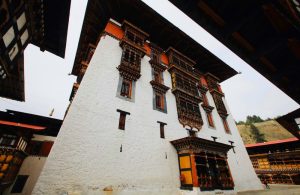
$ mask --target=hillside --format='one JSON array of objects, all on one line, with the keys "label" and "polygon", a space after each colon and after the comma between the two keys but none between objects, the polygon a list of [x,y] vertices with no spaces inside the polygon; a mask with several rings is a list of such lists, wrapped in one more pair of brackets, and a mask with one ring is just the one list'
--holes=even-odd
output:
[{"label": "hillside", "polygon": [[242,125],[237,125],[238,129],[245,144],[255,143],[257,142],[255,138],[255,137],[259,136],[260,139],[265,141],[260,141],[260,142],[277,140],[290,138],[294,137],[294,136],[274,120],[268,120],[270,121],[266,121],[257,123],[253,123],[254,129],[254,131],[252,126],[251,125],[247,125],[241,124]]}]

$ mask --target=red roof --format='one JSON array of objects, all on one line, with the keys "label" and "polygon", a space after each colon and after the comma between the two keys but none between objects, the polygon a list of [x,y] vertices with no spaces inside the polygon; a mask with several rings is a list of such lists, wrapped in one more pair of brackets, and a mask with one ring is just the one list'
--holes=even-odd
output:
[{"label": "red roof", "polygon": [[294,142],[299,141],[299,139],[295,137],[293,138],[291,138],[280,140],[271,141],[262,143],[248,144],[244,146],[247,148],[256,147],[270,145],[278,144],[283,143]]},{"label": "red roof", "polygon": [[46,129],[46,127],[33,125],[26,124],[22,123],[12,122],[8,121],[0,120],[0,124],[3,125],[13,126],[26,128],[31,129],[35,131],[40,131]]}]

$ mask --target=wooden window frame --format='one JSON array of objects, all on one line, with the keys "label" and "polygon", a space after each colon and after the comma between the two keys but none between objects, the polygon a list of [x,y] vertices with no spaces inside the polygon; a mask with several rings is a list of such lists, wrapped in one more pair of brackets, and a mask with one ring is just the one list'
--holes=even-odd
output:
[{"label": "wooden window frame", "polygon": [[[121,85],[120,95],[127,98],[131,98],[132,94],[132,81],[127,79],[123,78]],[[128,84],[128,89],[127,93],[126,91],[123,91],[126,84],[127,86]]]},{"label": "wooden window frame", "polygon": [[160,124],[160,138],[165,139],[165,131],[164,126],[168,124],[160,121],[158,121],[156,122]]},{"label": "wooden window frame", "polygon": [[[158,93],[156,91],[155,96],[155,107],[160,110],[163,111],[165,110],[165,104],[164,100],[165,102],[164,98],[165,100],[164,94]],[[158,101],[157,97],[158,98],[159,96],[160,100]]]},{"label": "wooden window frame", "polygon": [[155,81],[162,84],[162,73],[157,71],[153,70],[153,74],[154,80]]},{"label": "wooden window frame", "polygon": [[161,63],[160,53],[156,52],[152,49],[151,55],[151,59],[154,63],[159,64]]},{"label": "wooden window frame", "polygon": [[226,118],[220,117],[222,118],[222,122],[226,133],[229,134],[231,134],[231,132]]},{"label": "wooden window frame", "polygon": [[141,61],[141,57],[140,54],[133,49],[129,47],[125,47],[123,50],[122,56],[121,60],[128,63],[138,66],[139,66]]},{"label": "wooden window frame", "polygon": [[[198,104],[194,102],[188,100],[184,98],[179,98],[179,103],[180,101],[179,106],[180,108],[187,111],[188,112],[195,113],[201,116],[200,108]],[[188,106],[189,105],[191,106]]]},{"label": "wooden window frame", "polygon": [[203,104],[206,106],[210,106],[209,105],[208,99],[206,93],[202,93],[203,100]]},{"label": "wooden window frame", "polygon": [[129,29],[126,29],[125,33],[125,37],[131,42],[137,45],[142,47],[144,44],[144,40],[139,34],[139,33]]},{"label": "wooden window frame", "polygon": [[[192,162],[191,155],[189,154],[178,154],[179,171],[180,175],[180,189],[185,190],[192,190],[193,188],[193,183],[194,183],[193,178]],[[188,157],[189,159],[189,163],[190,167],[186,168],[182,167],[180,158]],[[187,179],[184,173],[183,175],[183,171],[184,172],[190,172],[190,178],[189,178],[192,182],[191,184],[185,184],[185,180]]]},{"label": "wooden window frame", "polygon": [[212,112],[206,112],[208,123],[209,127],[215,128],[213,127],[215,127],[212,115]]},{"label": "wooden window frame", "polygon": [[130,113],[128,112],[117,109],[117,113],[118,112],[120,113],[119,122],[118,128],[121,130],[125,130],[126,119],[126,115],[130,115]]}]

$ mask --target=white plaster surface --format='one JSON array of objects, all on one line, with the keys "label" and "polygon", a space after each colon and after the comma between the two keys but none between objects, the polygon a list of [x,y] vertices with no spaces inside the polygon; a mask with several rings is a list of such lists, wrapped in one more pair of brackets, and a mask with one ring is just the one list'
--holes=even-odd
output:
[{"label": "white plaster surface", "polygon": [[[135,101],[131,102],[115,97],[119,78],[119,72],[116,68],[120,63],[122,50],[117,40],[109,36],[104,36],[100,41],[67,115],[33,193],[34,195],[47,194],[89,195],[100,194],[128,195],[159,194],[177,195],[215,194],[215,192],[200,192],[199,187],[191,191],[180,190],[178,159],[176,149],[170,144],[171,140],[187,137],[187,132],[178,121],[175,98],[170,89],[166,94],[168,114],[153,110],[152,104],[152,87],[149,82],[152,78],[151,73],[150,58],[145,55],[141,62],[141,77],[136,81]],[[205,123],[198,136],[212,141],[211,135],[218,137],[217,141],[228,144],[228,140],[236,142],[236,154],[230,151],[228,161],[235,184],[235,189],[239,191],[246,190],[261,189],[260,181],[258,180],[231,116],[227,119],[233,135],[226,134],[219,116],[214,109],[213,116],[216,127],[215,129],[208,128],[204,111],[201,107],[201,113]],[[119,114],[118,109],[131,113],[126,118],[125,131],[118,129]],[[160,129],[157,121],[165,122],[165,139],[160,139]],[[163,76],[165,85],[171,87],[171,78],[169,72],[165,71]],[[212,98],[208,93],[209,103],[214,106]],[[224,194],[233,194],[237,191],[224,191]],[[119,151],[122,144],[122,152]],[[105,189],[114,191],[103,191]]]}]

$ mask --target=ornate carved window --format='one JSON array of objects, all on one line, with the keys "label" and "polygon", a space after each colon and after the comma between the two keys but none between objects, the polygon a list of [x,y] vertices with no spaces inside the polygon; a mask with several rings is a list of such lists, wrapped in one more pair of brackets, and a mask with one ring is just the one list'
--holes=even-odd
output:
[{"label": "ornate carved window", "polygon": [[127,48],[124,48],[122,57],[122,61],[126,62],[132,65],[139,66],[140,64],[141,59],[139,53],[135,51],[131,48],[129,47],[125,47]]},{"label": "ornate carved window", "polygon": [[135,44],[140,45],[138,46],[143,46],[144,42],[144,40],[139,36],[137,36],[139,35],[133,32],[134,31],[127,30],[125,34],[125,35],[127,39]]},{"label": "ornate carved window", "polygon": [[153,63],[158,64],[160,63],[160,57],[158,53],[154,52],[152,52],[152,54],[151,59]]},{"label": "ornate carved window", "polygon": [[199,105],[197,102],[193,101],[186,96],[185,98],[183,94],[181,95],[177,94],[178,97],[176,99],[177,105],[177,109],[179,121],[183,126],[188,126],[192,128],[195,128],[199,130],[201,129],[203,123],[202,118],[200,112]]},{"label": "ornate carved window", "polygon": [[118,67],[119,72],[122,77],[127,79],[136,81],[141,76],[140,73],[140,69],[141,58],[143,55],[140,51],[129,45],[124,44],[122,45],[123,51],[121,60],[121,64]]},{"label": "ornate carved window", "polygon": [[208,190],[219,189],[233,189],[233,182],[228,166],[226,158],[217,154],[206,152],[202,152],[200,153],[195,155],[196,166],[197,170],[198,180],[199,186],[202,191]]},{"label": "ornate carved window", "polygon": [[150,44],[151,50],[151,60],[148,62],[151,64],[152,68],[152,81],[150,81],[151,86],[152,85],[154,93],[154,102],[153,107],[154,109],[159,111],[166,112],[166,100],[165,95],[169,87],[165,86],[163,82],[163,72],[166,68],[166,66],[162,64],[161,65],[160,58],[162,50],[157,46],[153,44]]},{"label": "ornate carved window", "polygon": [[227,153],[233,147],[229,145],[190,136],[188,137],[172,141],[171,142],[177,150],[179,161],[179,168],[180,176],[181,188],[186,189],[192,189],[192,187],[200,187],[201,191],[211,190],[218,189],[224,190],[229,189],[233,189],[234,185],[233,181],[227,161]]},{"label": "ornate carved window", "polygon": [[177,107],[179,122],[184,126],[188,126],[192,128],[201,129],[203,123],[202,118],[200,112],[199,104],[202,100],[202,96],[198,93],[197,84],[199,82],[200,74],[193,67],[196,63],[179,52],[172,48],[167,51],[169,58],[170,66],[168,70],[171,74],[172,80],[172,91],[176,98]]},{"label": "ornate carved window", "polygon": [[203,101],[202,106],[204,110],[206,113],[207,120],[209,128],[210,127],[215,127],[212,115],[212,110],[215,108],[211,106],[210,107],[208,99],[206,94],[208,89],[206,85],[203,83],[206,83],[207,82],[203,79],[205,78],[200,78],[200,84],[198,86],[199,91],[201,92]]},{"label": "ornate carved window", "polygon": [[218,112],[221,117],[222,118],[226,118],[228,114],[227,115],[227,111],[226,108],[222,99],[222,96],[218,94],[214,93],[212,94],[213,96],[213,98]]},{"label": "ornate carved window", "polygon": [[125,33],[125,37],[124,38],[125,40],[130,42],[138,47],[143,47],[146,39],[149,35],[137,27],[125,20],[122,25],[122,27]]},{"label": "ornate carved window", "polygon": [[159,72],[154,70],[154,81],[159,82],[157,83],[162,83],[162,74]]},{"label": "ornate carved window", "polygon": [[146,39],[148,36],[148,34],[139,29],[133,25],[126,21],[124,21],[122,25],[122,27],[125,33],[125,35],[121,41],[120,44],[123,50],[122,58],[121,59],[121,63],[118,67],[121,76],[129,80],[133,80],[135,81],[140,78],[140,68],[141,58],[145,55],[146,51],[144,48],[144,43]]},{"label": "ornate carved window", "polygon": [[199,95],[196,84],[196,81],[188,78],[184,76],[179,73],[175,73],[175,87],[188,93],[193,96],[198,97],[199,97]]},{"label": "ornate carved window", "polygon": [[228,114],[224,103],[222,98],[224,97],[223,91],[222,93],[219,83],[218,85],[218,78],[213,75],[209,73],[206,74],[206,75],[208,87],[210,92],[211,93],[213,98],[218,112],[221,117],[222,118],[226,118]]},{"label": "ornate carved window", "polygon": [[152,43],[150,43],[151,51],[151,60],[149,62],[151,65],[154,71],[159,72],[157,73],[165,71],[167,67],[161,63],[161,57],[163,50],[156,45]]}]

